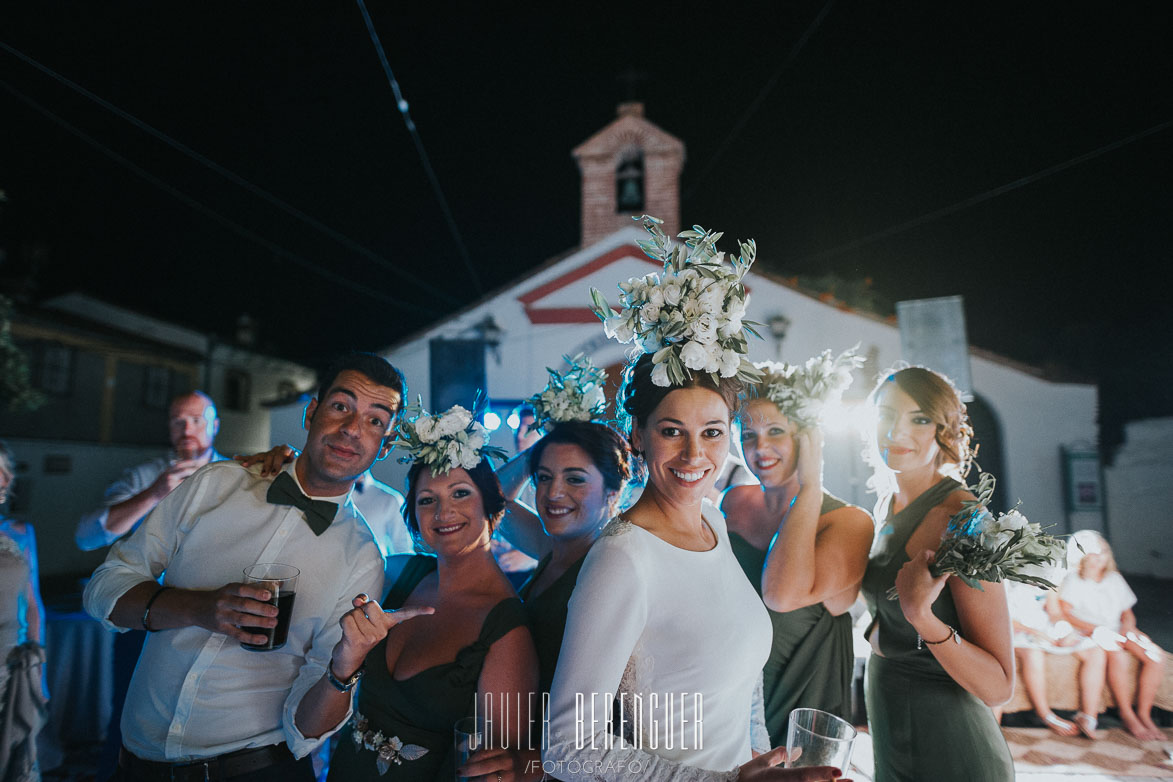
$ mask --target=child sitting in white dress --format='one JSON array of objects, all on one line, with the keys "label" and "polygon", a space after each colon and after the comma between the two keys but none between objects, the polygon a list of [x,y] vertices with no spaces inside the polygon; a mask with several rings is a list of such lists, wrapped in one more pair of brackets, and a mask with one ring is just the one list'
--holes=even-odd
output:
[{"label": "child sitting in white dress", "polygon": [[[1125,727],[1139,740],[1163,740],[1164,735],[1152,720],[1151,711],[1157,691],[1162,681],[1165,653],[1137,628],[1132,607],[1138,599],[1117,570],[1108,542],[1096,532],[1084,530],[1072,537],[1082,551],[1072,552],[1080,558],[1062,584],[1059,594],[1065,617],[1078,631],[1096,641],[1108,654],[1107,680]],[[1134,698],[1130,697],[1131,673],[1128,661],[1129,654],[1140,663]]]}]

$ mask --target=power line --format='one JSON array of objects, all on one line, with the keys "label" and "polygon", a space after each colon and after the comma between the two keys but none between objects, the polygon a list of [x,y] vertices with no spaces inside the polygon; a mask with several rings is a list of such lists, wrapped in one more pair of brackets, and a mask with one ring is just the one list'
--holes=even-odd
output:
[{"label": "power line", "polygon": [[282,211],[320,231],[349,249],[411,281],[431,294],[450,302],[454,300],[451,296],[396,264],[362,245],[355,240],[288,203],[273,194],[232,171],[69,79],[61,74],[5,43],[0,40],[0,48],[76,92],[178,151],[275,206]]},{"label": "power line", "polygon": [[789,266],[800,266],[808,262],[829,258],[922,225],[945,216],[950,215],[1050,176],[1152,135],[1173,127],[1172,119],[1034,173],[939,209],[830,249],[785,262]]},{"label": "power line", "polygon": [[437,198],[456,247],[478,293],[484,292],[466,246],[449,205],[428,157],[417,128],[409,113],[409,104],[403,97],[398,83],[394,76],[382,45],[363,0],[356,0],[361,11],[369,34],[395,98],[397,108],[400,112],[418,153],[426,174]]},{"label": "power line", "polygon": [[833,6],[835,0],[828,0],[820,12],[793,46],[786,58],[779,66],[724,139],[706,165],[684,194],[684,199],[689,199],[712,170],[737,135],[741,132],[775,86],[785,71],[794,61],[809,40],[821,25]]},{"label": "power line", "polygon": [[143,179],[168,193],[189,207],[199,212],[229,230],[258,244],[276,255],[283,257],[336,284],[364,294],[374,299],[397,307],[410,309],[434,317],[434,309],[397,299],[375,289],[370,285],[360,283],[331,271],[267,239],[217,212],[144,169],[106,146],[1,79],[0,87],[28,106]]}]

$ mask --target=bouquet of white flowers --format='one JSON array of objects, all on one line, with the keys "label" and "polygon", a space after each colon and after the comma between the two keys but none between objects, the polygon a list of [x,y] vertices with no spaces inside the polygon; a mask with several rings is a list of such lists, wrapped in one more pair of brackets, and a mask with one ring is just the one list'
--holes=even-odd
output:
[{"label": "bouquet of white flowers", "polygon": [[856,348],[852,348],[833,358],[832,350],[826,350],[818,356],[810,358],[802,365],[792,365],[781,362],[761,362],[754,365],[763,372],[767,396],[791,422],[801,429],[820,425],[823,412],[828,405],[838,401],[853,381],[852,371],[863,365],[863,359],[855,354]]},{"label": "bouquet of white flowers", "polygon": [[[987,508],[995,487],[995,479],[990,473],[982,473],[977,487],[969,487],[977,499],[964,501],[961,510],[951,518],[929,569],[934,578],[946,574],[955,575],[969,586],[981,589],[980,582],[1016,581],[1046,589],[1053,589],[1057,586],[1047,578],[1057,569],[1065,566],[1067,545],[1061,538],[1044,533],[1040,525],[1031,522],[1015,509],[995,517]],[[896,596],[894,587],[888,594],[894,600]]]},{"label": "bouquet of white flowers", "polygon": [[664,264],[662,275],[650,274],[620,283],[622,312],[614,312],[598,289],[591,288],[592,309],[603,323],[606,334],[624,344],[634,341],[643,352],[653,354],[652,382],[663,387],[682,384],[691,371],[704,371],[715,377],[736,377],[756,383],[762,375],[746,358],[748,332],[760,337],[744,317],[749,299],[742,280],[754,261],[757,248],[753,240],[740,243],[740,256],[726,260],[725,253],[716,251],[715,246],[722,234],[709,232],[697,225],[679,234],[686,244],[675,245],[660,228],[661,220],[647,215],[638,218],[653,238],[638,243],[648,256]]},{"label": "bouquet of white flowers", "polygon": [[418,401],[406,409],[404,421],[399,425],[396,443],[402,444],[409,455],[398,459],[402,463],[418,461],[431,467],[432,474],[446,473],[454,467],[473,469],[484,456],[506,460],[506,453],[502,448],[487,445],[489,434],[469,409],[457,405],[440,414],[429,414]]},{"label": "bouquet of white flowers", "polygon": [[595,366],[589,357],[579,354],[572,358],[563,356],[570,367],[564,374],[547,367],[550,378],[545,389],[528,400],[535,413],[535,427],[547,432],[557,423],[569,421],[587,421],[600,420],[605,413],[606,401],[603,388],[607,375],[606,371]]}]

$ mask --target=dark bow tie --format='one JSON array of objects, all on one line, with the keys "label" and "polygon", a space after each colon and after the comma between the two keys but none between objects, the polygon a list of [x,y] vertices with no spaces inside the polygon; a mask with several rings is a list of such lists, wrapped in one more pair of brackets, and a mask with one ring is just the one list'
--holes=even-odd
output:
[{"label": "dark bow tie", "polygon": [[288,472],[281,472],[274,480],[268,490],[266,497],[268,503],[278,505],[287,505],[296,507],[304,513],[306,523],[316,535],[320,536],[331,524],[337,512],[338,503],[311,499],[304,495]]}]

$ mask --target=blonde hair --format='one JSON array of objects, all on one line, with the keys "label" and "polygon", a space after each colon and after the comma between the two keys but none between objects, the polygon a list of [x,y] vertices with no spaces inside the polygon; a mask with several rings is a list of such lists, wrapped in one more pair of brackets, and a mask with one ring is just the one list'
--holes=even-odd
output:
[{"label": "blonde hair", "polygon": [[1075,567],[1081,579],[1084,575],[1083,568],[1087,554],[1104,554],[1106,564],[1104,574],[1119,572],[1110,544],[1100,533],[1093,530],[1080,530],[1072,535],[1068,548],[1068,555],[1069,567]]}]

